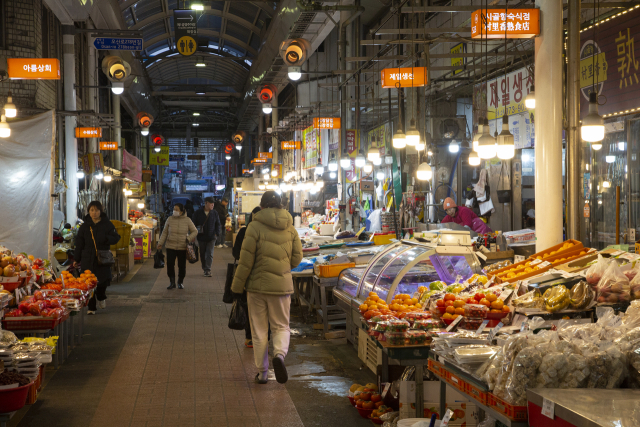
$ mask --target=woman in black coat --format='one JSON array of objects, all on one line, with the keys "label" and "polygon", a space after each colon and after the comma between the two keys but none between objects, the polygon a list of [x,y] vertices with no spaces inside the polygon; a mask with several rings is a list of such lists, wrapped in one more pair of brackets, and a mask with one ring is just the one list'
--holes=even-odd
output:
[{"label": "woman in black coat", "polygon": [[84,221],[79,230],[76,238],[75,261],[81,265],[82,271],[90,270],[97,277],[98,283],[93,296],[89,301],[88,314],[95,314],[97,309],[96,304],[102,309],[106,309],[106,289],[110,284],[112,275],[110,266],[102,266],[97,263],[97,250],[109,250],[111,245],[115,244],[120,240],[120,236],[117,232],[114,225],[108,218],[99,201],[93,201],[89,204],[88,211],[88,215],[84,216]]}]

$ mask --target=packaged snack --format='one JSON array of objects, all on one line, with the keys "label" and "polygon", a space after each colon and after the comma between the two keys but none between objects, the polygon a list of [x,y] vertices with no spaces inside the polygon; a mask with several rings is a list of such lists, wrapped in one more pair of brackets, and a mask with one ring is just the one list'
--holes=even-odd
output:
[{"label": "packaged snack", "polygon": [[472,330],[474,331],[478,329],[481,325],[484,320],[484,318],[480,318],[464,317],[463,322],[463,328],[468,330]]},{"label": "packaged snack", "polygon": [[500,348],[498,352],[494,356],[484,363],[477,373],[487,384],[490,391],[493,391],[494,388],[502,367],[504,359],[504,355],[503,348]]},{"label": "packaged snack", "polygon": [[523,348],[515,358],[511,375],[509,377],[506,386],[506,395],[505,400],[514,405],[521,406],[527,405],[526,389],[530,387],[535,387],[537,379],[536,374],[542,362],[543,358],[545,343],[539,346]]},{"label": "packaged snack", "polygon": [[590,373],[586,387],[589,388],[618,388],[627,376],[627,369],[625,356],[617,345],[611,342],[606,342],[594,351],[587,351],[585,355]]},{"label": "packaged snack", "polygon": [[472,318],[485,318],[490,309],[486,306],[481,304],[465,304],[463,308],[464,308],[464,313],[465,317]]},{"label": "packaged snack", "polygon": [[390,332],[404,332],[408,330],[410,325],[408,324],[410,323],[405,320],[401,319],[393,319],[388,321],[388,329],[386,329]]},{"label": "packaged snack", "polygon": [[394,332],[388,331],[384,334],[387,344],[394,346],[401,346],[405,345],[406,333],[407,332]]},{"label": "packaged snack", "polygon": [[596,262],[587,269],[586,274],[586,279],[589,284],[595,292],[597,285],[604,274],[611,261],[610,259],[606,258],[599,254]]},{"label": "packaged snack", "polygon": [[564,285],[558,285],[546,290],[543,296],[546,310],[550,312],[554,312],[562,310],[568,307],[570,303],[570,299],[569,292]]},{"label": "packaged snack", "polygon": [[419,319],[414,322],[413,327],[414,329],[419,330],[428,330],[439,329],[442,327],[442,323],[440,320],[436,319]]},{"label": "packaged snack", "polygon": [[406,332],[405,336],[407,345],[424,345],[429,338],[428,334],[424,331],[414,330]]},{"label": "packaged snack", "polygon": [[597,286],[597,301],[600,303],[611,303],[626,302],[630,301],[630,291],[629,281],[616,262],[611,262],[608,267]]},{"label": "packaged snack", "polygon": [[569,293],[570,299],[570,304],[573,309],[583,309],[587,307],[593,301],[595,294],[589,285],[586,281],[581,281],[573,286]]},{"label": "packaged snack", "polygon": [[544,308],[544,301],[539,291],[537,290],[533,290],[511,300],[514,307],[527,308]]}]

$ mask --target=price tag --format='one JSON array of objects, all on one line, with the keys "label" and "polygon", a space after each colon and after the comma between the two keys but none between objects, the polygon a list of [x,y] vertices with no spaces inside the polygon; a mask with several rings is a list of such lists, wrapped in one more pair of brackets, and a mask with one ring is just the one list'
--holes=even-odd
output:
[{"label": "price tag", "polygon": [[454,320],[446,329],[447,332],[451,332],[461,321],[463,318],[463,316],[460,316]]},{"label": "price tag", "polygon": [[498,325],[489,332],[488,339],[489,341],[493,341],[493,340],[500,329],[502,328],[503,324],[501,321]]},{"label": "price tag", "polygon": [[453,414],[453,412],[451,409],[447,409],[447,410],[440,424],[441,427],[447,427],[449,423],[449,421]]},{"label": "price tag", "polygon": [[539,267],[541,268],[545,268],[552,265],[550,262],[546,261],[545,261],[541,263],[540,263]]},{"label": "price tag", "polygon": [[522,321],[521,325],[520,332],[522,332],[526,330],[529,330],[529,325],[528,321]]},{"label": "price tag", "polygon": [[532,261],[530,265],[533,266],[534,266],[541,263],[543,261],[541,260],[537,259],[533,261]]},{"label": "price tag", "polygon": [[476,251],[475,254],[479,257],[483,259],[485,262],[487,259],[487,258],[482,252],[478,251]]},{"label": "price tag", "polygon": [[480,326],[476,331],[475,333],[476,335],[480,335],[486,327],[489,322],[489,320],[484,320]]},{"label": "price tag", "polygon": [[623,254],[625,252],[621,250],[616,250],[612,252],[611,251],[611,256],[616,257]]},{"label": "price tag", "polygon": [[623,254],[618,257],[621,258],[626,259],[630,261],[634,261],[640,259],[640,255],[636,254],[626,253]]},{"label": "price tag", "polygon": [[504,301],[513,293],[513,289],[506,289],[500,294],[499,298]]},{"label": "price tag", "polygon": [[525,259],[525,257],[521,255],[514,255],[514,263],[518,263],[524,261]]},{"label": "price tag", "polygon": [[554,406],[555,406],[554,402],[549,400],[545,398],[543,398],[543,404],[541,414],[553,420],[554,418]]},{"label": "price tag", "polygon": [[492,252],[496,252],[497,250],[497,245],[495,243],[491,243],[490,246],[490,251]]},{"label": "price tag", "polygon": [[385,397],[390,389],[391,385],[391,383],[387,383],[384,388],[382,395],[382,396],[383,401]]}]

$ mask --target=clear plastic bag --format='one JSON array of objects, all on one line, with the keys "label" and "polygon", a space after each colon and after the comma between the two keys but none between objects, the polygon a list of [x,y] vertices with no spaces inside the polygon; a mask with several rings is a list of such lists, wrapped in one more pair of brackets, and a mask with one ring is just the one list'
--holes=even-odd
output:
[{"label": "clear plastic bag", "polygon": [[481,422],[476,426],[478,427],[495,427],[496,425],[496,420],[489,415],[486,415],[486,418]]},{"label": "clear plastic bag", "polygon": [[596,263],[590,266],[585,273],[587,281],[594,291],[595,291],[598,284],[605,272],[611,261],[610,259],[606,258],[599,254]]},{"label": "clear plastic bag", "polygon": [[513,405],[524,406],[527,404],[526,392],[527,388],[535,387],[537,379],[536,374],[541,364],[547,345],[542,344],[537,346],[527,347],[521,350],[515,358],[511,374],[508,379],[506,385],[506,395],[505,399]]},{"label": "clear plastic bag", "polygon": [[625,275],[616,262],[611,262],[602,277],[597,286],[597,301],[600,303],[613,303],[626,302],[630,301],[630,290],[629,279]]},{"label": "clear plastic bag", "polygon": [[628,373],[626,356],[621,350],[619,346],[610,342],[602,342],[597,351],[587,351],[585,355],[590,373],[587,384],[587,388],[608,388],[606,389],[618,388],[626,378]]},{"label": "clear plastic bag", "polygon": [[[631,300],[636,300],[640,299],[640,274],[637,274],[630,280],[630,296]],[[637,273],[639,268],[640,268],[640,264],[639,262],[634,269],[631,270],[636,272]],[[629,277],[628,274],[627,277]]]},{"label": "clear plastic bag", "polygon": [[513,307],[530,308],[541,308],[544,306],[544,302],[538,290],[532,290],[512,300]]}]

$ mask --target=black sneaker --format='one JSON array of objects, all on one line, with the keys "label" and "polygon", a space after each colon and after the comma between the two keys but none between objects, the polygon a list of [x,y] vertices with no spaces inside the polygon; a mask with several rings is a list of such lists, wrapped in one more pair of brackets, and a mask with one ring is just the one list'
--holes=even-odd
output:
[{"label": "black sneaker", "polygon": [[283,384],[287,382],[288,376],[287,372],[282,355],[276,355],[272,360],[275,375],[278,383]]},{"label": "black sneaker", "polygon": [[204,273],[204,277],[212,277],[212,275],[210,271],[208,271]]},{"label": "black sneaker", "polygon": [[166,288],[169,290],[176,288],[176,286],[175,282],[171,282],[169,286],[169,287]]},{"label": "black sneaker", "polygon": [[178,289],[184,289],[183,285],[182,283],[178,283],[178,286],[177,284]]}]

